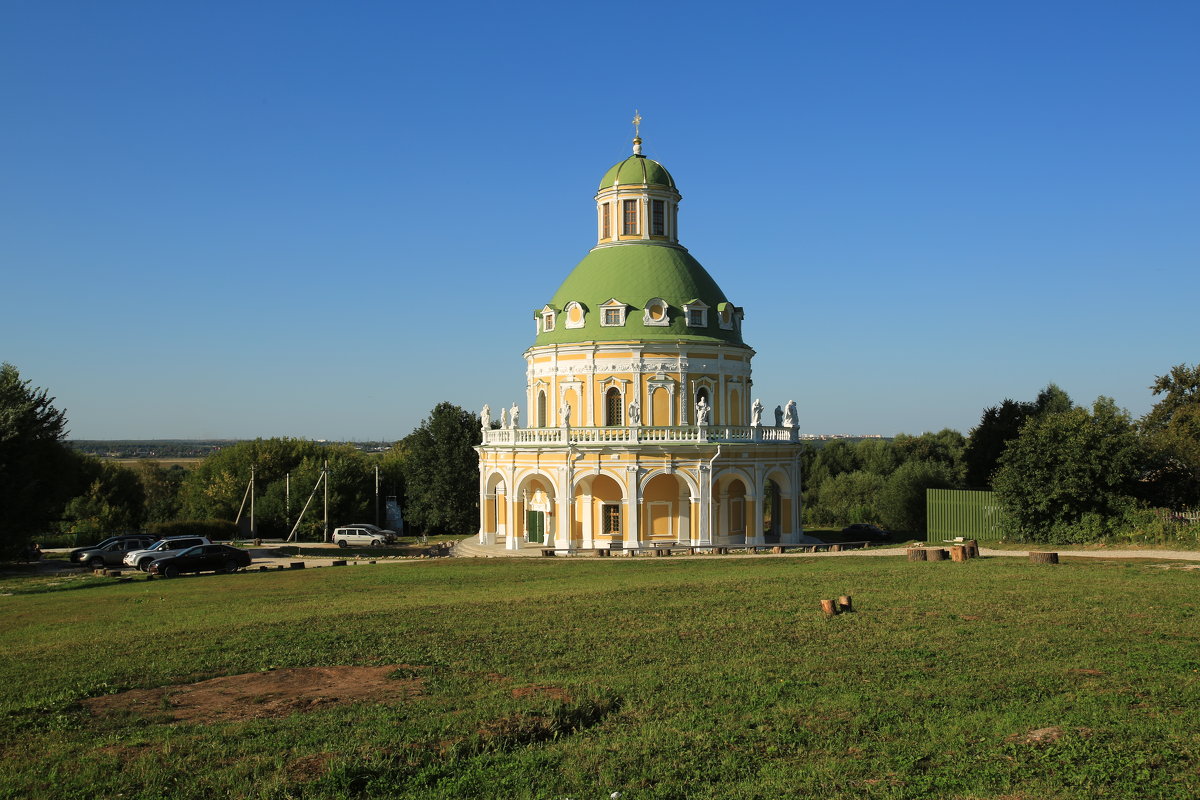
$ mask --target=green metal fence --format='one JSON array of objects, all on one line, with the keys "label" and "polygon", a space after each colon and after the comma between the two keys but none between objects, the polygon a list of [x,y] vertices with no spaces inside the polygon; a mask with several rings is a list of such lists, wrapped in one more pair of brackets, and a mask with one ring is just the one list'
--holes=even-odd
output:
[{"label": "green metal fence", "polygon": [[993,541],[1001,538],[998,525],[1002,512],[996,492],[961,490],[927,489],[927,538],[931,541],[960,537],[985,541]]}]

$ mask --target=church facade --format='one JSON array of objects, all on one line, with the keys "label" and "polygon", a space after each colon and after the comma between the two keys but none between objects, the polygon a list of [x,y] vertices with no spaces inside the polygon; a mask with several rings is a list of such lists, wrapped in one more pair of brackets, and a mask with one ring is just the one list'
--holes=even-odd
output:
[{"label": "church facade", "polygon": [[679,242],[678,209],[681,198],[673,177],[661,164],[642,155],[642,139],[635,136],[633,154],[605,172],[595,196],[597,243],[545,304],[534,310],[535,342],[526,352],[526,413],[516,404],[495,413],[484,405],[479,470],[480,542],[519,549],[524,541],[555,549],[659,547],[674,544],[705,546],[798,542],[801,535],[800,444],[794,403],[778,406],[764,423],[762,403],[752,400],[751,360],[756,352],[742,340],[743,308],[732,303],[701,264]]}]

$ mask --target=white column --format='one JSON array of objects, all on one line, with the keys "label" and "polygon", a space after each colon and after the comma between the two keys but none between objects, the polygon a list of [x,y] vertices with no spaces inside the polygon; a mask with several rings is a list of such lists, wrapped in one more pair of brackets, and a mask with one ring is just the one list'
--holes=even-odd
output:
[{"label": "white column", "polygon": [[711,515],[711,489],[710,470],[706,464],[700,463],[698,470],[698,478],[700,489],[699,504],[699,529],[696,533],[695,544],[708,545],[713,544],[713,527]]},{"label": "white column", "polygon": [[594,519],[594,499],[588,490],[581,498],[582,528],[582,542],[581,546],[584,548],[590,548],[594,547],[593,521]]},{"label": "white column", "polygon": [[692,501],[690,490],[686,487],[680,492],[677,507],[678,522],[677,531],[677,541],[681,544],[692,544],[691,523]]},{"label": "white column", "polygon": [[628,467],[626,472],[627,496],[627,507],[626,524],[623,534],[623,541],[626,547],[639,547],[639,515],[641,500],[638,471],[637,467]]},{"label": "white column", "polygon": [[[521,529],[516,518],[515,497],[509,499],[507,504],[506,518],[508,522],[506,540],[506,549],[513,550],[521,550],[521,541],[523,537],[520,532]],[[522,493],[523,509],[523,514],[527,509],[528,500],[527,493]]]},{"label": "white column", "polygon": [[747,543],[756,544],[765,544],[763,530],[765,518],[764,511],[764,504],[765,494],[763,471],[761,463],[755,463],[755,498],[754,503],[755,509],[752,535],[747,538]]}]

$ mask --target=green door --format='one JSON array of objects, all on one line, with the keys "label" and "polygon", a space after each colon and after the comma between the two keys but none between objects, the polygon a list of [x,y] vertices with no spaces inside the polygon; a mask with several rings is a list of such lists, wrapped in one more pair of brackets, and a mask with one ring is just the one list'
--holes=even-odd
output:
[{"label": "green door", "polygon": [[527,511],[526,520],[526,535],[527,541],[535,543],[544,543],[545,513],[540,511]]}]

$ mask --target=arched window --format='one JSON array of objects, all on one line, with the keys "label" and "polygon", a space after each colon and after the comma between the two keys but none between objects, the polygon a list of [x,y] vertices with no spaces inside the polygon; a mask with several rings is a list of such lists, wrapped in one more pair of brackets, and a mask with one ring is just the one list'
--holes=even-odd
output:
[{"label": "arched window", "polygon": [[543,391],[539,391],[537,401],[537,412],[536,426],[540,428],[546,427],[546,394],[544,390]]},{"label": "arched window", "polygon": [[711,408],[711,400],[709,396],[709,393],[706,387],[701,387],[697,390],[695,402],[698,404],[702,398]]},{"label": "arched window", "polygon": [[608,426],[618,426],[622,425],[623,416],[622,397],[620,390],[615,387],[611,387],[605,394],[605,424]]}]

